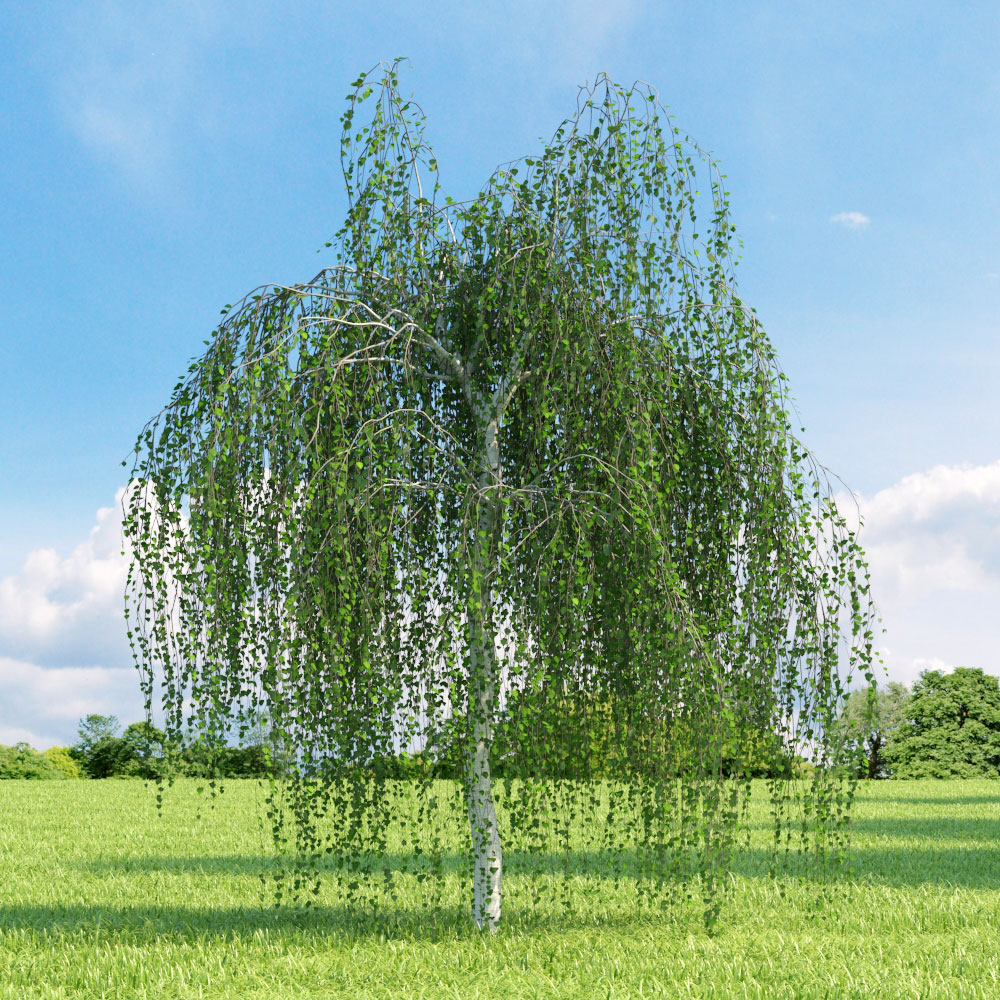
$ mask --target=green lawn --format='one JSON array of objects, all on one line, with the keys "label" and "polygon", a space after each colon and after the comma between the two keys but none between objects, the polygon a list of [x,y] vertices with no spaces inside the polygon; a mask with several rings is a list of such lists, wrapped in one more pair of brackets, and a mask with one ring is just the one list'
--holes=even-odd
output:
[{"label": "green lawn", "polygon": [[400,880],[403,902],[394,921],[361,923],[340,905],[332,878],[311,911],[280,910],[261,902],[261,875],[274,869],[270,839],[258,822],[264,794],[254,782],[229,782],[212,810],[190,780],[167,791],[162,817],[157,815],[153,791],[137,781],[0,782],[0,998],[194,997],[285,998],[650,998],[654,997],[805,998],[1000,998],[1000,781],[881,783],[861,786],[855,812],[852,872],[821,896],[808,878],[768,879],[764,858],[769,836],[764,796],[751,814],[752,843],[734,859],[732,885],[715,934],[702,930],[693,906],[664,915],[629,911],[636,878],[610,879],[607,872],[571,875],[572,912],[546,900],[532,912],[528,897],[538,883],[555,877],[517,874],[518,852],[511,852],[503,928],[493,939],[481,939],[467,923],[447,918],[470,895],[457,853],[445,853],[444,907],[432,907],[411,875]]}]

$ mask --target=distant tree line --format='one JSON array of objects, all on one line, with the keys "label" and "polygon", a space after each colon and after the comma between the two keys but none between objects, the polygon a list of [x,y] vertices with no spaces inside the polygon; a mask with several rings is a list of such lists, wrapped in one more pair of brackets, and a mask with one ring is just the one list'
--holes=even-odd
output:
[{"label": "distant tree line", "polygon": [[92,714],[80,721],[77,742],[70,747],[55,747],[39,752],[23,742],[10,746],[0,745],[0,778],[53,779],[78,778],[135,778],[152,779],[170,776],[212,778],[265,778],[279,775],[290,763],[274,741],[263,720],[244,746],[231,746],[222,741],[195,736],[184,742],[170,742],[163,731],[147,722],[132,723],[122,733],[116,716]]},{"label": "distant tree line", "polygon": [[[848,696],[838,722],[843,740],[855,745],[863,779],[1000,777],[1000,678],[961,666],[948,674],[935,670],[923,672],[911,690],[899,683],[858,690]],[[77,744],[38,751],[24,743],[0,747],[0,778],[43,779],[133,777],[152,779],[170,774],[189,777],[262,778],[277,776],[293,765],[262,720],[242,747],[195,737],[180,745],[169,745],[163,732],[148,722],[131,723],[119,736],[120,724],[114,716],[90,715],[80,721]],[[561,760],[537,760],[531,751],[545,735],[520,728],[520,700],[536,696],[510,693],[493,748],[492,771],[499,778],[515,776],[580,779],[615,778],[621,743],[621,722],[596,699],[587,720],[568,708],[564,725],[577,734],[577,751]],[[425,775],[451,780],[461,777],[464,716],[456,716],[430,738],[424,751],[377,757],[364,770],[384,779],[408,780]],[[784,751],[770,733],[744,728],[725,741],[719,766],[725,774],[760,778],[808,776],[811,768],[807,761]],[[697,732],[678,722],[672,730],[678,776],[683,776]]]}]

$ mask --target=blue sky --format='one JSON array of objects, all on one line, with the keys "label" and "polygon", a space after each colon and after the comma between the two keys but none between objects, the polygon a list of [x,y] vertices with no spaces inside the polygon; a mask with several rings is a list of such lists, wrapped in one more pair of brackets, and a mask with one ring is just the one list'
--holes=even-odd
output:
[{"label": "blue sky", "polygon": [[861,497],[890,677],[909,682],[925,667],[977,666],[999,674],[1000,514],[1000,237],[1000,6],[902,3],[524,2],[264,5],[207,2],[139,5],[81,2],[7,5],[0,30],[0,128],[2,132],[0,339],[5,377],[0,420],[0,743],[25,738],[39,746],[73,741],[77,719],[88,711],[115,712],[126,724],[142,714],[121,620],[123,572],[114,497],[125,482],[121,461],[215,325],[220,309],[262,283],[305,281],[332,260],[318,250],[340,225],[345,205],[338,156],[339,120],[350,81],[381,59],[408,56],[401,83],[424,108],[445,191],[458,199],[475,193],[497,164],[534,151],[575,108],[577,88],[605,70],[617,81],[652,83],[679,126],[720,161],[744,251],[738,274],[741,295],[757,309],[790,378],[807,445]]}]

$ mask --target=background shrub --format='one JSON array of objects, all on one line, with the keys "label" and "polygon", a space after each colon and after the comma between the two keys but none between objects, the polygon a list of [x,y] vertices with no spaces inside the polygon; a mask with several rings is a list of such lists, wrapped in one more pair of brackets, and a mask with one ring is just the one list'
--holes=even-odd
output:
[{"label": "background shrub", "polygon": [[25,742],[19,742],[11,746],[0,745],[0,779],[58,779],[67,777],[52,762]]},{"label": "background shrub", "polygon": [[81,779],[85,776],[81,767],[71,754],[69,748],[56,746],[49,748],[42,752],[42,757],[46,759],[60,776],[67,779]]}]

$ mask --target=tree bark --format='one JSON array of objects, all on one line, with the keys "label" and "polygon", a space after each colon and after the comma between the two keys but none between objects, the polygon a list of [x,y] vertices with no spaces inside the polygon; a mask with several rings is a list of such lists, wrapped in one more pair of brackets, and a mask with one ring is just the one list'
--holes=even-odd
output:
[{"label": "tree bark", "polygon": [[867,779],[872,780],[876,779],[881,766],[881,753],[882,739],[881,734],[877,734],[870,740],[870,750]]},{"label": "tree bark", "polygon": [[[481,505],[473,563],[473,599],[469,606],[470,694],[468,704],[470,739],[466,764],[467,801],[473,848],[473,917],[477,927],[495,933],[500,921],[502,897],[502,854],[496,813],[491,789],[490,750],[492,739],[492,724],[497,699],[495,641],[492,623],[491,588],[484,581],[493,553],[492,540],[499,516],[498,503],[494,501]],[[499,481],[499,454],[497,445],[498,417],[494,417],[486,427],[485,453],[480,479],[480,489]]]},{"label": "tree bark", "polygon": [[510,371],[488,400],[476,389],[471,376],[473,360],[481,344],[478,340],[467,362],[454,355],[440,340],[447,331],[443,313],[435,323],[435,335],[427,338],[442,373],[460,383],[473,413],[484,429],[483,450],[478,486],[481,495],[472,563],[473,574],[468,613],[470,684],[467,713],[469,736],[466,747],[465,772],[467,803],[473,845],[473,917],[478,928],[496,932],[500,921],[502,897],[502,855],[497,818],[492,794],[489,756],[492,742],[492,723],[497,708],[497,683],[490,585],[484,580],[497,555],[493,538],[504,514],[498,490],[491,497],[486,491],[501,485],[502,475],[499,454],[499,428],[504,412],[519,387],[532,373],[522,368],[530,331],[525,331]]}]

